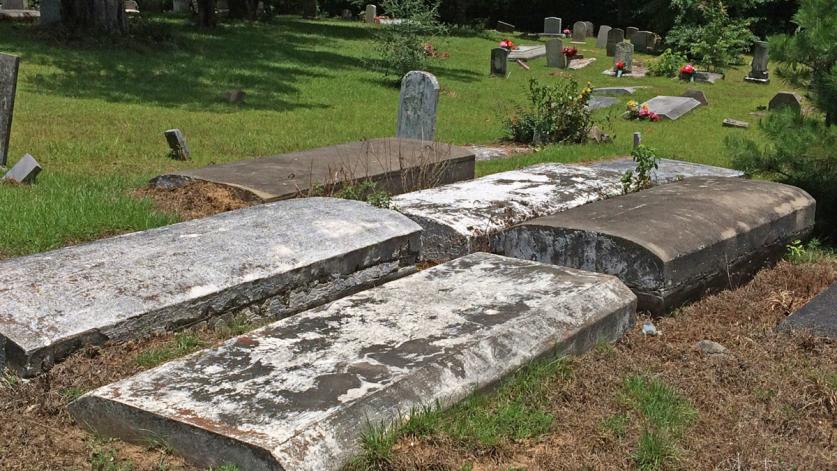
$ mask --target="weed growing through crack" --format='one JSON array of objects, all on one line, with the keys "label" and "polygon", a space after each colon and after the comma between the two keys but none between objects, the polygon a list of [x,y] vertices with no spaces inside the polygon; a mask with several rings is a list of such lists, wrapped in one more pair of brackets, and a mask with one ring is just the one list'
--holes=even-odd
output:
[{"label": "weed growing through crack", "polygon": [[192,332],[182,332],[175,335],[173,339],[167,344],[161,347],[149,350],[138,355],[136,359],[137,364],[145,368],[149,368],[154,367],[172,359],[194,352],[205,345],[198,335]]}]

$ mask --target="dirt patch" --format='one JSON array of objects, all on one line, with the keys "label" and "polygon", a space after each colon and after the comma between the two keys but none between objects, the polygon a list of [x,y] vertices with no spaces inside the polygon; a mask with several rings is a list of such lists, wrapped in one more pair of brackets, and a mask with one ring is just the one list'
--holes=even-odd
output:
[{"label": "dirt patch", "polygon": [[250,206],[260,202],[258,198],[245,191],[231,187],[208,182],[196,181],[178,188],[168,189],[146,187],[134,191],[133,196],[140,198],[148,198],[152,200],[157,208],[165,212],[174,213],[184,220],[195,219]]},{"label": "dirt patch", "polygon": [[[561,469],[633,469],[633,457],[641,432],[641,420],[620,396],[626,376],[637,375],[656,377],[674,388],[694,405],[698,412],[697,420],[680,442],[675,459],[661,469],[837,469],[837,385],[837,343],[801,334],[781,334],[774,331],[779,322],[837,279],[837,264],[832,262],[798,265],[783,262],[774,269],[761,272],[751,284],[733,291],[724,292],[682,309],[674,317],[653,320],[662,336],[646,336],[640,331],[644,319],[621,341],[611,348],[599,348],[571,362],[574,373],[571,380],[555,381],[549,385],[549,410],[556,418],[550,434],[483,450],[466,447],[444,436],[402,438],[396,446],[392,469],[556,470]],[[728,354],[706,354],[696,344],[702,340],[716,341],[728,349]],[[625,429],[617,434],[605,425],[616,417],[625,417]]]}]

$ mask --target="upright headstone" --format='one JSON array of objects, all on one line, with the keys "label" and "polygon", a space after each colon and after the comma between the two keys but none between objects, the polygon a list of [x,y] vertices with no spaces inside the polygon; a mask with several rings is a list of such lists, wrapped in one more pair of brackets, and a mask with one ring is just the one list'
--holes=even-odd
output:
[{"label": "upright headstone", "polygon": [[572,39],[573,42],[584,42],[587,36],[587,24],[581,21],[578,21],[573,24]]},{"label": "upright headstone", "polygon": [[628,42],[622,42],[615,45],[614,64],[620,61],[624,62],[625,66],[623,70],[626,73],[630,73],[632,70],[632,57],[634,50],[634,45]]},{"label": "upright headstone", "polygon": [[594,25],[592,22],[586,21],[585,24],[587,28],[587,37],[594,37],[595,35],[595,30]]},{"label": "upright headstone", "polygon": [[764,41],[757,41],[755,44],[753,54],[753,59],[751,65],[751,70],[745,79],[745,80],[754,82],[767,83],[769,80],[768,70],[769,50],[768,42]]},{"label": "upright headstone", "polygon": [[605,25],[600,26],[596,42],[596,48],[606,48],[608,40],[608,34],[612,27]]},{"label": "upright headstone", "polygon": [[801,113],[802,103],[802,97],[796,93],[787,91],[781,91],[772,98],[769,103],[768,109],[772,111],[784,108],[791,108],[796,114]]},{"label": "upright headstone", "polygon": [[644,31],[638,31],[632,35],[628,38],[633,45],[635,46],[635,50],[640,51],[645,51],[646,47],[646,36]]},{"label": "upright headstone", "polygon": [[188,160],[190,156],[190,151],[184,136],[180,129],[174,128],[176,129],[170,129],[164,132],[165,137],[170,148],[172,157],[177,160]]},{"label": "upright headstone", "polygon": [[546,53],[547,67],[561,67],[563,63],[561,57],[565,55],[562,52],[563,47],[563,43],[561,39],[551,39],[546,42]]},{"label": "upright headstone", "polygon": [[636,27],[627,27],[625,30],[625,37],[628,38],[632,38],[634,34],[638,32],[640,30]]},{"label": "upright headstone", "polygon": [[615,48],[617,43],[623,42],[625,37],[622,29],[618,28],[614,28],[609,30],[607,34],[607,42],[606,47],[607,51],[607,56],[612,57],[615,55]]},{"label": "upright headstone", "polygon": [[636,148],[641,145],[641,133],[639,132],[634,132],[633,135],[633,147]]},{"label": "upright headstone", "polygon": [[421,71],[411,71],[406,74],[402,80],[397,125],[397,138],[417,139],[424,141],[432,141],[435,136],[436,114],[440,88],[439,84],[435,76],[427,72]]},{"label": "upright headstone", "polygon": [[374,23],[377,16],[377,9],[376,5],[372,4],[368,4],[366,7],[365,14],[364,18],[366,23]]},{"label": "upright headstone", "polygon": [[19,161],[7,172],[2,179],[22,184],[31,184],[35,182],[35,179],[42,169],[40,165],[31,155],[27,154]]},{"label": "upright headstone", "polygon": [[509,23],[507,23],[502,21],[498,21],[497,23],[496,30],[500,32],[509,33],[513,33],[515,30],[515,26]]},{"label": "upright headstone", "polygon": [[6,166],[11,129],[14,105],[16,92],[16,86],[19,64],[19,58],[15,56],[0,53],[0,166]]},{"label": "upright headstone", "polygon": [[509,50],[504,48],[494,48],[491,52],[491,63],[490,74],[505,77],[508,75],[507,67],[508,63]]},{"label": "upright headstone", "polygon": [[544,19],[544,35],[558,35],[562,34],[562,19],[555,17],[548,17]]},{"label": "upright headstone", "polygon": [[26,9],[24,0],[4,0],[2,7],[3,10],[21,10]]}]

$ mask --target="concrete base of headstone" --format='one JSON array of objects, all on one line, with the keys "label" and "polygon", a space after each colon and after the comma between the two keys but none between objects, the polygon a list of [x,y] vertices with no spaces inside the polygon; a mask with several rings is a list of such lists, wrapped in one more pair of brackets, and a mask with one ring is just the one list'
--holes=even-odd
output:
[{"label": "concrete base of headstone", "polygon": [[620,181],[622,173],[579,165],[545,164],[519,170],[493,174],[474,180],[396,196],[392,201],[395,208],[422,226],[422,258],[426,260],[444,261],[478,251],[494,250],[502,246],[503,230],[528,219],[569,209],[584,204],[620,194],[622,190]]},{"label": "concrete base of headstone", "polygon": [[658,96],[649,100],[641,105],[648,106],[649,111],[655,113],[664,119],[675,120],[679,118],[701,105],[699,101],[693,98],[687,97]]},{"label": "concrete base of headstone", "polygon": [[[206,181],[241,189],[264,201],[273,201],[307,195],[317,185],[328,187],[355,183],[369,179],[378,183],[382,189],[394,194],[412,190],[413,183],[420,183],[424,186],[429,183],[443,184],[472,179],[474,175],[474,154],[467,149],[446,144],[408,139],[391,138],[357,142],[287,154],[181,171],[157,177],[150,182],[152,186],[160,188],[173,188],[183,186],[194,181]],[[420,178],[432,178],[434,182],[414,182]]]},{"label": "concrete base of headstone", "polygon": [[[658,168],[650,172],[651,180],[655,185],[673,182],[692,177],[714,177],[737,178],[744,177],[744,173],[740,171],[726,168],[670,159],[659,159]],[[636,170],[636,164],[631,157],[600,161],[589,164],[592,168],[608,170],[623,174],[628,170]]]},{"label": "concrete base of headstone", "polygon": [[526,61],[535,59],[546,56],[546,45],[522,45],[511,51],[508,57],[508,61],[513,61],[522,60]]},{"label": "concrete base of headstone", "polygon": [[834,283],[807,304],[781,322],[778,330],[785,331],[802,331],[817,336],[837,339],[837,283]]},{"label": "concrete base of headstone", "polygon": [[39,254],[0,262],[0,284],[4,289],[0,309],[4,316],[0,326],[0,338],[6,341],[5,353],[0,355],[0,368],[7,366],[26,376],[37,374],[84,345],[140,337],[229,316],[270,319],[281,318],[413,270],[420,248],[420,227],[402,215],[359,202],[327,198],[307,198],[257,206],[206,218]]},{"label": "concrete base of headstone", "polygon": [[757,78],[753,77],[745,76],[744,80],[748,82],[754,83],[765,84],[769,84],[770,82],[769,78]]},{"label": "concrete base of headstone", "polygon": [[737,285],[750,279],[757,271],[781,258],[789,242],[806,238],[813,229],[815,206],[813,198],[798,188],[770,182],[728,178],[696,177],[619,197],[593,203],[550,216],[529,221],[507,231],[505,238],[505,253],[510,256],[616,275],[638,295],[640,308],[658,315],[714,291]]},{"label": "concrete base of headstone", "polygon": [[278,322],[215,347],[88,393],[69,407],[76,420],[101,434],[139,443],[160,440],[201,469],[228,463],[248,471],[287,470],[340,470],[361,450],[361,438],[368,426],[392,425],[425,407],[450,406],[475,391],[489,386],[533,360],[551,354],[579,354],[602,342],[618,340],[632,325],[636,298],[617,278],[485,254],[474,254]]}]

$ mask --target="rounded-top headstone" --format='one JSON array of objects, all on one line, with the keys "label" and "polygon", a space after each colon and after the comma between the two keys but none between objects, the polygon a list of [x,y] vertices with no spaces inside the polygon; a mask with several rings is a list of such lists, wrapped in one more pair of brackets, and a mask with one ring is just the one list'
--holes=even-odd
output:
[{"label": "rounded-top headstone", "polygon": [[628,42],[622,42],[615,45],[614,59],[614,63],[621,61],[625,63],[624,72],[631,72],[632,68],[632,57],[634,50],[634,45]]},{"label": "rounded-top headstone", "polygon": [[430,141],[434,140],[436,120],[436,110],[438,102],[440,86],[435,76],[427,72],[421,71],[410,71],[402,79],[397,126],[397,137]]},{"label": "rounded-top headstone", "polygon": [[594,37],[595,35],[595,30],[594,25],[592,22],[586,21],[585,23],[587,27],[587,36],[590,37]]},{"label": "rounded-top headstone", "polygon": [[572,37],[572,41],[577,42],[584,42],[587,36],[587,25],[582,21],[576,21],[573,26]]},{"label": "rounded-top headstone", "polygon": [[563,43],[561,39],[555,38],[547,41],[545,45],[546,49],[546,53],[547,67],[563,67],[562,55],[564,56],[562,52],[563,48]]},{"label": "rounded-top headstone", "polygon": [[596,42],[596,48],[606,48],[608,36],[608,34],[612,27],[605,25],[600,25],[599,30]]},{"label": "rounded-top headstone", "polygon": [[768,109],[772,111],[784,108],[789,108],[797,113],[801,113],[802,101],[801,96],[796,93],[787,91],[781,91],[774,96],[769,103]]},{"label": "rounded-top headstone", "polygon": [[544,34],[557,35],[562,33],[562,19],[555,17],[548,17],[544,19]]},{"label": "rounded-top headstone", "polygon": [[625,38],[625,34],[623,30],[619,28],[613,28],[608,31],[607,36],[607,56],[613,57],[615,53],[615,47],[617,43],[623,42]]}]

